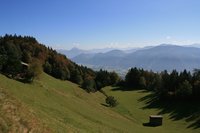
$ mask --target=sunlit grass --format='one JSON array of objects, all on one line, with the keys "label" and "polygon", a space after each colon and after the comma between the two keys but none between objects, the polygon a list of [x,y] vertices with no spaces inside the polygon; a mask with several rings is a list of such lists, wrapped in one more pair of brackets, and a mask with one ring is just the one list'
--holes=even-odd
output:
[{"label": "sunlit grass", "polygon": [[105,96],[99,92],[93,93],[87,93],[79,87],[79,86],[68,81],[64,81],[58,80],[47,75],[43,73],[40,78],[40,79],[31,84],[25,84],[8,78],[0,74],[0,87],[8,91],[11,95],[15,97],[21,101],[30,108],[32,109],[34,114],[46,125],[55,132],[63,133],[68,132],[96,132],[105,132],[110,133],[114,132],[145,133],[153,133],[157,132],[162,133],[196,133],[200,132],[200,129],[193,130],[193,128],[186,128],[190,123],[186,123],[185,119],[181,119],[176,121],[170,119],[169,113],[164,114],[164,122],[163,126],[157,127],[146,127],[142,124],[148,122],[149,115],[159,113],[160,109],[158,108],[143,108],[146,106],[145,101],[138,100],[149,95],[149,92],[137,91],[112,91],[112,87],[108,87],[104,88],[107,94],[112,95],[118,99],[119,105],[115,108],[111,108],[104,106],[105,102]]}]

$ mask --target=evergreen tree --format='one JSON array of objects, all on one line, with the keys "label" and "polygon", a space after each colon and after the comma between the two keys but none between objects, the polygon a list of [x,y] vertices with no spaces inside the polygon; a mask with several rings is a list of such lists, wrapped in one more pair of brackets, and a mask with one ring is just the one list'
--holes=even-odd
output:
[{"label": "evergreen tree", "polygon": [[176,93],[177,97],[183,98],[187,98],[191,96],[192,94],[192,86],[186,79],[184,82],[180,84],[178,89]]},{"label": "evergreen tree", "polygon": [[125,80],[128,86],[135,87],[139,87],[140,73],[140,71],[136,68],[131,68],[128,72],[125,78]]},{"label": "evergreen tree", "polygon": [[109,84],[115,85],[119,82],[120,78],[116,72],[111,72],[110,74],[110,78],[111,82],[110,80],[111,83]]}]

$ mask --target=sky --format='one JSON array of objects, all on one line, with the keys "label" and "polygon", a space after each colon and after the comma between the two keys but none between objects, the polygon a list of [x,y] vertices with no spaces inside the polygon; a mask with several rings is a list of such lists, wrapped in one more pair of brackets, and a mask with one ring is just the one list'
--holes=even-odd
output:
[{"label": "sky", "polygon": [[150,45],[169,44],[186,45],[196,43],[200,43],[200,0],[0,0],[0,35],[2,36],[6,34],[26,35],[35,37],[39,42],[57,49],[69,49],[73,47],[78,47],[83,49],[87,49],[111,47],[120,48],[149,46]]}]

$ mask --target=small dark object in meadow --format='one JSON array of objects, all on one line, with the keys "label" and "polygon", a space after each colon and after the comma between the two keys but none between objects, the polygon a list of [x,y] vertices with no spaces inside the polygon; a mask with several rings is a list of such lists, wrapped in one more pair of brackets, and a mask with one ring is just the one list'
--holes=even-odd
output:
[{"label": "small dark object in meadow", "polygon": [[163,116],[159,115],[153,115],[149,116],[149,122],[147,123],[143,123],[143,126],[147,126],[152,127],[161,126],[163,122]]},{"label": "small dark object in meadow", "polygon": [[161,126],[162,125],[163,117],[164,116],[158,115],[153,115],[149,116],[149,121],[150,125],[157,126]]}]

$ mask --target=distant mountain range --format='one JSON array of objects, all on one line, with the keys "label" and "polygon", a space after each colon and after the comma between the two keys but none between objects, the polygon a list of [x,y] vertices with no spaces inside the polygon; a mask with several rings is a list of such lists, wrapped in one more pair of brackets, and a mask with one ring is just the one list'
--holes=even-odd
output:
[{"label": "distant mountain range", "polygon": [[[67,56],[67,57],[71,59],[81,54],[93,54],[91,55],[99,53],[104,53],[109,52],[113,50],[119,50],[121,49],[113,48],[108,48],[96,49],[86,50],[80,49],[76,47],[73,48],[69,50],[61,49],[56,50],[58,51],[58,52],[63,54]],[[127,49],[129,48],[121,50],[126,53],[130,53],[134,52],[139,49],[141,48],[131,48]]]},{"label": "distant mountain range", "polygon": [[187,45],[184,46],[188,47],[193,47],[200,48],[200,44],[196,43],[195,44]]},{"label": "distant mountain range", "polygon": [[73,58],[81,54],[92,54],[101,53],[105,53],[116,49],[114,48],[110,48],[96,49],[86,50],[80,49],[76,47],[75,47],[70,50],[58,49],[57,51],[65,55],[69,58]]},{"label": "distant mountain range", "polygon": [[79,49],[75,47],[70,50],[60,49],[57,50],[58,52],[63,54],[67,56],[68,58],[72,58],[83,53],[88,53],[88,51],[86,50]]},{"label": "distant mountain range", "polygon": [[164,44],[157,46],[153,46],[142,48],[136,48],[131,51],[132,50],[120,50],[114,49],[107,52],[104,52],[98,53],[88,51],[80,52],[82,50],[79,50],[79,54],[71,58],[74,62],[94,68],[100,68],[118,70],[122,69],[123,70],[127,70],[132,67],[136,67],[146,69],[146,70],[161,71],[166,70],[171,71],[175,69],[179,71],[186,69],[191,71],[195,68],[200,68],[200,48],[196,47],[200,45],[194,44],[196,45],[181,46],[165,44]]}]

